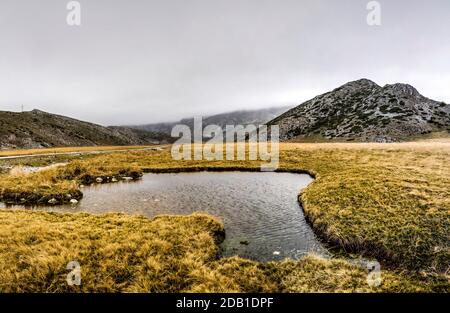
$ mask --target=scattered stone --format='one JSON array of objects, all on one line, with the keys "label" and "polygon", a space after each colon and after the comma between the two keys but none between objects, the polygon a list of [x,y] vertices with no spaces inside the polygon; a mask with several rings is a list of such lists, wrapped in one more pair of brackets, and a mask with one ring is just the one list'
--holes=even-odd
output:
[{"label": "scattered stone", "polygon": [[96,180],[97,183],[102,183],[103,182],[103,178],[99,177],[97,177]]},{"label": "scattered stone", "polygon": [[53,198],[49,200],[48,203],[49,204],[53,205],[58,203],[58,201],[54,198]]},{"label": "scattered stone", "polygon": [[71,199],[70,202],[70,204],[74,205],[78,204],[78,200],[74,199]]},{"label": "scattered stone", "polygon": [[280,251],[275,251],[274,250],[273,255],[280,255]]}]

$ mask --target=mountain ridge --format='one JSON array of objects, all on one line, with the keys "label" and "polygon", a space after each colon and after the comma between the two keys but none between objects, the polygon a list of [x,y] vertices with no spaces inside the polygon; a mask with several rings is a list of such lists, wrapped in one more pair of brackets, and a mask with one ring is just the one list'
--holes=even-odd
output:
[{"label": "mountain ridge", "polygon": [[165,134],[155,133],[123,127],[115,126],[109,126],[107,127],[92,123],[79,120],[61,115],[53,114],[36,109],[31,111],[19,112],[0,111],[0,149],[28,148],[39,148],[61,146],[86,146],[109,145],[141,145],[171,142],[171,138]]},{"label": "mountain ridge", "polygon": [[382,87],[366,78],[349,82],[339,87],[304,102],[270,121],[267,125],[280,125],[280,137],[281,141],[317,138],[350,141],[354,140],[372,142],[392,142],[405,140],[412,137],[438,131],[450,131],[450,105],[424,97],[411,85],[402,83],[388,84]]},{"label": "mountain ridge", "polygon": [[[213,124],[224,128],[227,124],[232,125],[263,124],[280,126],[280,141],[313,140],[325,140],[379,142],[396,142],[435,132],[450,133],[450,104],[429,99],[420,94],[418,90],[411,85],[402,83],[388,84],[381,86],[366,78],[349,82],[330,91],[317,96],[293,108],[280,107],[256,110],[242,110],[207,116],[203,118],[203,126]],[[29,148],[37,148],[63,146],[130,145],[169,143],[175,140],[169,135],[176,124],[183,124],[193,127],[193,118],[186,118],[176,122],[172,122],[127,126],[103,126],[35,109],[31,111],[21,113],[4,111],[0,111],[0,149]]]}]

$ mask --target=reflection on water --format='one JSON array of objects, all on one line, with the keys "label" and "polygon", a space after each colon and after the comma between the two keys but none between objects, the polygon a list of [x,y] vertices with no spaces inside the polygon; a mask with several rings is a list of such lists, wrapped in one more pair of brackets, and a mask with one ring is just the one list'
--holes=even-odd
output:
[{"label": "reflection on water", "polygon": [[224,222],[227,237],[223,245],[223,256],[237,255],[261,261],[276,260],[283,259],[287,257],[298,258],[310,252],[326,255],[326,251],[322,246],[305,220],[297,199],[298,192],[313,180],[308,175],[285,173],[226,172],[222,173],[201,172],[197,173],[162,174],[146,174],[140,182],[123,182],[112,184],[96,185],[82,189],[85,197],[75,206],[38,207],[34,209],[62,212],[86,212],[93,213],[122,212],[132,214],[141,214],[150,217],[162,214],[188,214],[198,211],[206,212],[219,218]]}]

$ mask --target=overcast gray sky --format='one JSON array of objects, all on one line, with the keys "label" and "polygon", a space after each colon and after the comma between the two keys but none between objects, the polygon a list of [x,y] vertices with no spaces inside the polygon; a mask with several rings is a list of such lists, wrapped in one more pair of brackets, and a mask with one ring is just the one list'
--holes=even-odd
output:
[{"label": "overcast gray sky", "polygon": [[81,26],[67,26],[67,0],[0,0],[0,110],[19,110],[22,103],[27,111],[35,108],[103,124],[125,124],[167,121],[199,114],[211,114],[234,110],[298,104],[348,81],[366,77],[380,84],[403,82],[412,84],[425,96],[450,103],[450,1],[381,0],[381,26],[367,26],[367,1],[361,0],[153,0],[81,0]]}]

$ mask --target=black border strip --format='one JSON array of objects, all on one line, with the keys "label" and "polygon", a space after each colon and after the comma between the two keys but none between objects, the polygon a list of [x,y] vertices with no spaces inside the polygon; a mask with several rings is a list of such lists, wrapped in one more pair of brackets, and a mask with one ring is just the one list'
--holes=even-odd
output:
[{"label": "black border strip", "polygon": [[[450,294],[0,294],[0,303],[3,308],[7,306],[12,308],[16,311],[20,309],[42,310],[60,312],[82,312],[86,310],[117,311],[127,313],[133,308],[145,312],[163,311],[178,312],[299,312],[313,310],[340,310],[360,312],[371,310],[384,310],[395,307],[429,310],[433,307],[448,307],[450,303]],[[197,306],[206,300],[210,302],[208,308]],[[194,303],[196,303],[197,307],[188,307]]]}]

